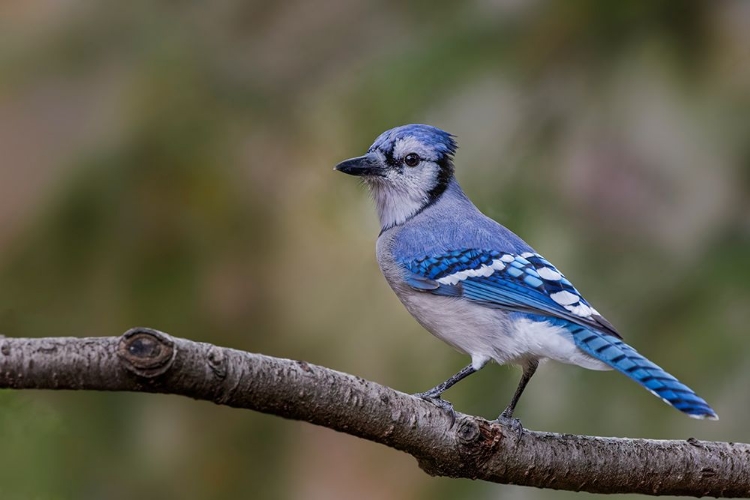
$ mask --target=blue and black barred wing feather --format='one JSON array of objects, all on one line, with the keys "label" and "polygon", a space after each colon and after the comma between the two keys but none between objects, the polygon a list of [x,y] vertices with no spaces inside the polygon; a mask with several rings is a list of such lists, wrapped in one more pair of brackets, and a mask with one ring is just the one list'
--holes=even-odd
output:
[{"label": "blue and black barred wing feather", "polygon": [[534,253],[513,254],[481,249],[464,249],[445,253],[438,256],[428,256],[403,263],[407,284],[418,290],[433,294],[461,297],[488,306],[546,316],[552,323],[568,330],[578,348],[629,377],[675,408],[695,418],[718,418],[707,403],[674,377],[641,355],[623,341],[613,326],[588,304],[573,286],[558,270],[542,257]]},{"label": "blue and black barred wing feather", "polygon": [[416,289],[442,295],[460,296],[488,306],[561,318],[585,326],[590,327],[620,338],[613,326],[585,301],[578,291],[554,266],[538,254],[524,253],[519,255],[491,250],[473,249],[462,249],[435,256],[427,256],[401,264],[407,269],[406,281]]}]

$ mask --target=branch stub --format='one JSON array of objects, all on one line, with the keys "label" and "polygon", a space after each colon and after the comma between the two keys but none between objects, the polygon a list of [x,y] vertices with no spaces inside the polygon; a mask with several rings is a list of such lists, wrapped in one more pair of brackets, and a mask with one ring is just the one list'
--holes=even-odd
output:
[{"label": "branch stub", "polygon": [[171,366],[177,351],[174,341],[170,336],[162,332],[149,328],[137,327],[129,330],[122,335],[118,344],[117,355],[127,369],[139,376],[149,378],[158,376],[166,372]]}]

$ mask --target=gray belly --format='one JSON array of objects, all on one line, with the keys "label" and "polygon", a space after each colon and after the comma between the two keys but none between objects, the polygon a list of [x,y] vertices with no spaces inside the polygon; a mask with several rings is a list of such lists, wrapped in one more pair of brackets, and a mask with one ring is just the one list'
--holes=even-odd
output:
[{"label": "gray belly", "polygon": [[394,286],[395,292],[406,308],[425,329],[460,352],[470,355],[475,364],[482,364],[491,358],[500,363],[520,362],[524,354],[514,349],[513,331],[508,322],[506,313],[500,310],[487,308],[456,298],[439,296],[412,290],[400,290]]}]

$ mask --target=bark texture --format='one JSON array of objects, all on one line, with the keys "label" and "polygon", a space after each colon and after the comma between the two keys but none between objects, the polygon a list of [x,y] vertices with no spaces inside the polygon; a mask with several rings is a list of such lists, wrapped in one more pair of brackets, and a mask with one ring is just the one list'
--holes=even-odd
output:
[{"label": "bark texture", "polygon": [[173,337],[148,328],[134,328],[119,337],[83,338],[0,338],[0,388],[123,391],[176,394],[238,408],[250,409],[319,425],[389,446],[413,455],[423,470],[432,475],[488,480],[492,482],[588,492],[728,497],[750,497],[750,445],[735,443],[604,438],[516,430],[508,426],[459,413],[455,422],[443,411],[425,401],[360,378],[301,361],[274,358]]}]

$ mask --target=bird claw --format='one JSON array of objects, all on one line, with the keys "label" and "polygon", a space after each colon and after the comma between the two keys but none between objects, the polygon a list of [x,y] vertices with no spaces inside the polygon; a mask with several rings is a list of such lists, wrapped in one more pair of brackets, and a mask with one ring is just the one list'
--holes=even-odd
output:
[{"label": "bird claw", "polygon": [[520,439],[524,432],[524,428],[522,425],[520,419],[514,418],[505,411],[500,414],[496,420],[500,424],[510,428],[514,432],[518,441]]},{"label": "bird claw", "polygon": [[455,423],[457,415],[455,410],[452,404],[448,401],[441,398],[440,395],[437,395],[428,391],[428,392],[412,394],[414,396],[429,402],[433,404],[447,413],[451,420],[451,428]]}]

